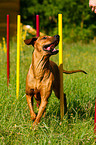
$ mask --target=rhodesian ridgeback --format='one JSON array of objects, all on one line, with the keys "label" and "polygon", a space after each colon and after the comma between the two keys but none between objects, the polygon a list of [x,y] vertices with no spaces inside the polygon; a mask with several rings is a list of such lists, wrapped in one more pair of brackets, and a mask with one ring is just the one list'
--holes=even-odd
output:
[{"label": "rhodesian ridgeback", "polygon": [[[28,105],[30,110],[31,118],[34,122],[33,125],[38,124],[40,121],[40,119],[45,110],[46,106],[48,102],[48,98],[49,98],[52,92],[52,89],[55,93],[56,97],[60,99],[60,81],[59,68],[55,62],[49,60],[50,56],[58,53],[58,49],[55,49],[59,42],[59,35],[54,35],[56,36],[44,36],[36,38],[34,37],[30,39],[24,40],[25,44],[30,45],[31,45],[34,47],[34,51],[32,55],[32,62],[29,69],[26,80],[26,96]],[[39,110],[37,116],[36,115],[34,112],[33,107],[33,95],[39,107]],[[86,74],[86,72],[82,70],[68,71],[64,70],[63,72],[67,74],[69,74],[78,72],[82,72]],[[64,102],[65,110],[67,110],[66,96],[64,93]]]}]

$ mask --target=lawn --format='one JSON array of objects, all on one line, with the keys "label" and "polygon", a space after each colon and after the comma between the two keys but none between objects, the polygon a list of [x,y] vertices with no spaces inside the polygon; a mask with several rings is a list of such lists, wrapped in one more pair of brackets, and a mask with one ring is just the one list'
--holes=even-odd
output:
[{"label": "lawn", "polygon": [[[87,75],[82,73],[70,74],[72,75],[64,74],[63,82],[64,84],[63,89],[67,96],[67,101],[68,111],[65,115],[62,122],[60,120],[60,102],[55,96],[53,92],[49,99],[45,118],[42,117],[41,121],[37,128],[35,129],[32,128],[32,122],[30,118],[29,108],[28,108],[26,100],[25,91],[26,74],[27,74],[31,62],[33,47],[24,46],[22,49],[20,59],[20,87],[19,98],[16,100],[16,42],[11,42],[10,47],[10,82],[9,89],[7,89],[7,75],[6,67],[7,69],[6,61],[7,63],[6,54],[1,48],[0,50],[0,144],[3,145],[18,145],[22,144],[27,145],[31,145],[35,144],[44,145],[50,144],[51,145],[95,145],[94,138],[94,111],[96,91],[96,44],[91,43],[89,44],[76,43],[68,44],[63,44],[63,68],[67,70],[84,69],[87,73]],[[58,54],[51,57],[51,60],[55,61],[58,65]],[[36,104],[34,101],[35,105],[35,111],[37,112]]]}]

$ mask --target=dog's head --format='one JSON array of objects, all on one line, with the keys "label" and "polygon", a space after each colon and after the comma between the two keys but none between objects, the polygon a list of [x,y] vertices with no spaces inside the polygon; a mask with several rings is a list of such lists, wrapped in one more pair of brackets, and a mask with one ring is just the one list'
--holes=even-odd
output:
[{"label": "dog's head", "polygon": [[40,52],[43,52],[45,55],[45,53],[51,55],[57,54],[58,53],[58,49],[56,49],[54,48],[58,45],[59,41],[59,35],[54,35],[56,36],[45,36],[37,37],[39,38],[33,37],[34,38],[24,40],[25,44],[29,45],[33,45],[36,50]]}]

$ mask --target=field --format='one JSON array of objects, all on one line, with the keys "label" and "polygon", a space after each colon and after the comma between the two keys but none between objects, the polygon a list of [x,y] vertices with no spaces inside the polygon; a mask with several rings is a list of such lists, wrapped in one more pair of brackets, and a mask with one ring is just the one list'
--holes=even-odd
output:
[{"label": "field", "polygon": [[[76,43],[70,44],[63,44],[63,58],[64,64],[63,68],[67,70],[82,69],[86,71],[87,75],[80,73],[68,75],[64,74],[63,76],[64,90],[67,96],[67,101],[68,111],[65,115],[62,122],[60,120],[60,102],[55,96],[53,92],[51,96],[48,103],[47,110],[45,118],[42,118],[40,123],[36,129],[32,129],[32,121],[30,120],[30,116],[29,109],[27,105],[25,93],[25,89],[26,75],[30,65],[32,57],[33,48],[24,46],[21,52],[20,61],[20,89],[18,101],[16,98],[16,44],[17,43],[11,42],[10,47],[10,80],[9,91],[7,88],[7,75],[6,67],[7,69],[6,60],[6,53],[0,49],[0,144],[3,145],[24,145],[34,145],[32,144],[47,145],[47,144],[54,145],[95,145],[94,138],[94,111],[96,91],[96,44],[91,43],[89,44]],[[58,54],[51,57],[51,60],[55,61],[58,65]],[[35,102],[35,111],[37,112],[38,110]]]}]

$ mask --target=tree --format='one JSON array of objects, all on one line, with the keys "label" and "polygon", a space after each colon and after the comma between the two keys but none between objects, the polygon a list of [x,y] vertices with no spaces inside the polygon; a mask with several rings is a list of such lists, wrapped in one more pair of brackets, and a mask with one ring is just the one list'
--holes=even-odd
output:
[{"label": "tree", "polygon": [[[96,23],[95,19],[96,15],[92,13],[88,5],[89,0],[63,0],[65,1],[59,0],[34,0],[36,1],[30,0],[21,0],[21,9],[22,21],[24,24],[28,24],[32,25],[35,29],[35,18],[36,14],[39,14],[40,16],[40,27],[42,30],[43,31],[48,34],[53,33],[57,32],[56,31],[57,24],[58,20],[58,13],[62,13],[63,17],[63,26],[64,36],[68,35],[68,33],[73,31],[79,34],[77,31],[81,31],[85,33],[85,30],[89,32],[89,30],[93,32],[94,29],[96,32]],[[76,38],[76,34],[72,34],[75,35]],[[81,39],[80,37],[77,38]],[[96,34],[95,32],[94,35]],[[84,28],[84,32],[83,30]],[[82,34],[83,36],[83,33]],[[71,38],[72,40],[72,37]]]}]

